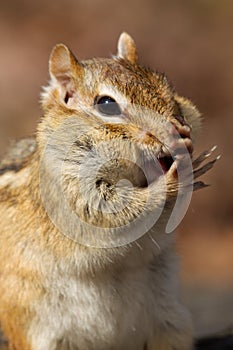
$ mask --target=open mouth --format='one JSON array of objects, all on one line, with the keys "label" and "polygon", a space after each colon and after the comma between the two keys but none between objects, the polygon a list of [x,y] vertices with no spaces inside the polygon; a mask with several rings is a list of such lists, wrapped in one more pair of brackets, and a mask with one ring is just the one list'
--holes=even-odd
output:
[{"label": "open mouth", "polygon": [[108,183],[109,187],[114,186],[122,179],[126,179],[131,183],[133,187],[142,188],[148,188],[152,183],[156,183],[161,177],[165,177],[171,169],[170,175],[173,176],[173,168],[176,172],[176,166],[172,167],[174,163],[178,164],[183,163],[183,159],[186,154],[190,155],[192,152],[192,145],[187,128],[183,126],[178,130],[174,127],[171,133],[172,138],[166,143],[161,141],[157,141],[154,148],[140,150],[141,156],[139,156],[138,162],[131,161],[129,157],[114,159],[105,163],[100,169],[96,185],[99,188],[99,183],[98,179],[101,179],[101,184],[103,181]]},{"label": "open mouth", "polygon": [[173,164],[174,160],[171,155],[164,155],[160,156],[151,158],[153,159],[147,160],[145,161],[142,167],[143,176],[141,177],[139,187],[143,188],[148,187],[151,183],[156,181],[162,176],[166,175],[166,174],[169,170]]},{"label": "open mouth", "polygon": [[159,156],[158,161],[165,175],[168,172],[172,165],[174,161],[175,160],[171,157],[173,156],[166,155],[162,157],[160,157]]},{"label": "open mouth", "polygon": [[161,176],[165,176],[173,164],[174,160],[169,154],[160,154],[158,157],[154,156],[150,158],[144,158],[140,165],[136,163],[128,161],[127,159],[127,163],[123,158],[119,166],[119,158],[116,162],[112,161],[105,163],[104,167],[101,167],[97,177],[96,184],[97,188],[101,187],[102,183],[108,183],[109,187],[114,186],[122,179],[128,180],[134,187],[142,188],[146,188],[152,183],[157,181]]},{"label": "open mouth", "polygon": [[162,141],[158,141],[160,142],[161,149],[149,157],[145,156],[142,168],[144,174],[144,178],[141,182],[141,187],[145,187],[149,186],[152,182],[156,182],[161,176],[166,176],[175,161],[179,163],[183,163],[183,159],[187,156],[192,158],[192,154],[193,148],[190,133],[191,129],[186,125],[174,125],[169,134],[170,138],[169,140],[169,136],[166,142]]}]

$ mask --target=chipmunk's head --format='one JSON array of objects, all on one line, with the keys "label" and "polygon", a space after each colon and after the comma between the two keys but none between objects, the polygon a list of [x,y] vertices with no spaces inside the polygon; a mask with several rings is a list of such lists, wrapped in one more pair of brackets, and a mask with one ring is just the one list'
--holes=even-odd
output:
[{"label": "chipmunk's head", "polygon": [[[143,226],[144,233],[154,227],[158,218],[163,216],[163,212],[170,213],[180,189],[192,186],[192,161],[193,143],[200,128],[200,114],[192,103],[176,94],[164,75],[138,65],[136,46],[132,38],[124,32],[119,38],[117,55],[109,59],[93,59],[79,62],[68,48],[62,44],[56,45],[52,52],[49,65],[51,81],[42,96],[42,104],[45,115],[39,128],[38,140],[45,168],[43,172],[50,181],[47,189],[44,193],[45,197],[51,178],[59,177],[62,194],[72,211],[82,221],[94,228],[93,234],[99,227],[102,233],[106,228],[108,233],[112,230],[119,229],[117,233],[118,237],[124,232],[123,228],[135,221],[134,229]],[[147,216],[155,211],[152,221],[152,225],[148,224]],[[136,221],[140,216],[142,225]]]},{"label": "chipmunk's head", "polygon": [[[138,64],[137,52],[135,44],[132,38],[127,33],[122,33],[118,42],[118,54],[111,59],[92,59],[80,62],[76,58],[72,52],[63,44],[59,44],[55,46],[51,54],[49,65],[51,80],[49,87],[45,89],[45,93],[42,96],[42,104],[45,111],[58,106],[61,113],[65,111],[67,115],[81,109],[87,109],[102,122],[111,123],[123,124],[130,121],[126,118],[129,105],[138,106],[146,108],[159,113],[177,125],[184,124],[190,126],[192,140],[195,139],[200,129],[201,123],[200,114],[193,104],[188,99],[180,98],[169,84],[164,74],[160,74],[149,69],[143,67]],[[132,122],[134,124],[140,121],[135,118]],[[177,124],[173,119],[179,120]]]}]

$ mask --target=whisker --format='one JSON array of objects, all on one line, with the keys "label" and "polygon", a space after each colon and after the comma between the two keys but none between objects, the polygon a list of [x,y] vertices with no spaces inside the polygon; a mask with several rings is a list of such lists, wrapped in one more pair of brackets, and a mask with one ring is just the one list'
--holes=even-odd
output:
[{"label": "whisker", "polygon": [[152,237],[150,233],[148,233],[149,236],[152,241],[161,252],[161,248],[157,241]]},{"label": "whisker", "polygon": [[143,251],[143,249],[141,245],[136,241],[135,242],[135,243],[140,250]]}]

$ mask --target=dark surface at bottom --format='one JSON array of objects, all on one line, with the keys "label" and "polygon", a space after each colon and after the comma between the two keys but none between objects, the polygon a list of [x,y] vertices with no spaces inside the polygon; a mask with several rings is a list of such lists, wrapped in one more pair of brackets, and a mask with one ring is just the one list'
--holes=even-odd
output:
[{"label": "dark surface at bottom", "polygon": [[196,345],[195,350],[233,350],[233,337],[232,335],[228,335],[230,336],[216,337],[204,338],[196,341]]},{"label": "dark surface at bottom", "polygon": [[[195,346],[195,350],[233,350],[233,335],[228,335],[230,336],[218,337],[214,337],[204,338],[196,341]],[[6,350],[8,349],[6,340],[3,337],[1,331],[0,332],[0,350]]]}]

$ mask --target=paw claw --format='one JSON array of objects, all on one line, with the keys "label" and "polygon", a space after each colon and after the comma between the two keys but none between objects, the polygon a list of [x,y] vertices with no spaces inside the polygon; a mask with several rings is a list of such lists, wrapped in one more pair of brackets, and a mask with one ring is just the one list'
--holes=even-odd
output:
[{"label": "paw claw", "polygon": [[[213,146],[209,151],[205,151],[200,154],[193,162],[193,169],[195,169],[199,167],[201,163],[203,163],[206,159],[210,157],[215,150],[216,150],[217,146]],[[217,157],[216,159],[218,160],[219,158]]]},{"label": "paw claw", "polygon": [[193,185],[193,191],[194,191],[205,188],[211,186],[208,184],[203,183],[205,182],[199,181],[197,183],[196,181]]},{"label": "paw claw", "polygon": [[[205,151],[200,154],[198,158],[193,161],[193,166],[194,172],[193,171],[194,176],[194,180],[204,174],[212,168],[218,159],[219,160],[221,157],[221,155],[219,155],[214,159],[210,161],[203,165],[201,165],[206,159],[210,157],[215,150],[216,150],[217,146],[215,144],[209,151]],[[196,188],[193,190],[201,188],[208,186],[201,182],[197,182]]]}]

